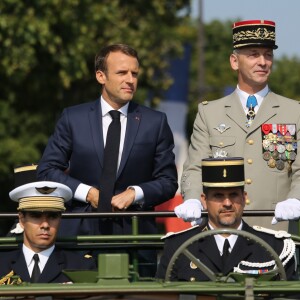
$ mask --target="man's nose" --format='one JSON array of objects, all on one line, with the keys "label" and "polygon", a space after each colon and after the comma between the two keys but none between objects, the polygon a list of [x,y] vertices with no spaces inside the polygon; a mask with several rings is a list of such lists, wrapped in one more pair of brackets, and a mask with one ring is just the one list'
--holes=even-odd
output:
[{"label": "man's nose", "polygon": [[259,64],[264,65],[266,64],[266,57],[265,59],[264,55],[260,55],[259,58]]},{"label": "man's nose", "polygon": [[226,197],[223,201],[223,205],[226,206],[231,206],[232,204],[232,202],[229,197]]},{"label": "man's nose", "polygon": [[47,217],[43,217],[41,220],[41,222],[40,226],[43,228],[49,228],[50,227],[48,218]]},{"label": "man's nose", "polygon": [[133,83],[133,74],[130,72],[128,72],[126,80],[128,81],[126,82]]}]

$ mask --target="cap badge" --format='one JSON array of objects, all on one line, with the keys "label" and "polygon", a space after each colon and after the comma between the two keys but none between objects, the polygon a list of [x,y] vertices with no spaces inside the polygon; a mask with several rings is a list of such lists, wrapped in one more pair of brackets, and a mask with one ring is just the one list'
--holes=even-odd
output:
[{"label": "cap badge", "polygon": [[213,158],[221,158],[226,157],[228,156],[228,152],[222,149],[218,149],[216,150],[215,150],[213,154]]},{"label": "cap badge", "polygon": [[56,190],[57,189],[56,187],[54,188],[49,187],[45,186],[46,187],[36,188],[35,188],[39,193],[44,194],[50,194]]},{"label": "cap badge", "polygon": [[230,126],[228,126],[222,123],[223,124],[220,124],[216,127],[214,129],[218,130],[221,134],[226,131],[226,130],[230,128]]}]

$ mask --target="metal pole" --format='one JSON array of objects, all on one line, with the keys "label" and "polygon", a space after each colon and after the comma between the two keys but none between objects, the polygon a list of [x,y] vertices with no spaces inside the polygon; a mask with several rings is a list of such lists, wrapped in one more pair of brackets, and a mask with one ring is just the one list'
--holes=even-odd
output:
[{"label": "metal pole", "polygon": [[203,98],[205,91],[205,49],[204,51],[205,45],[205,36],[203,18],[203,0],[198,0],[198,86],[199,84],[198,93],[198,99],[200,102],[204,100]]}]

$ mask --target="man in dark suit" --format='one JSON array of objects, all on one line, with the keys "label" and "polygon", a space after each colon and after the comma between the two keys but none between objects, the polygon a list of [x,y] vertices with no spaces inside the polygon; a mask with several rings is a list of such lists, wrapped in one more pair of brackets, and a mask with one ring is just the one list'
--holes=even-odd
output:
[{"label": "man in dark suit", "polygon": [[[139,68],[139,59],[136,51],[127,45],[119,44],[105,47],[96,55],[95,63],[96,79],[102,87],[102,93],[100,98],[93,102],[66,108],[58,122],[54,134],[50,139],[38,166],[38,180],[52,180],[63,183],[70,187],[74,195],[71,204],[66,210],[73,212],[88,212],[97,211],[106,212],[127,210],[132,211],[153,211],[155,206],[173,197],[178,187],[177,180],[177,172],[175,164],[173,136],[165,114],[135,103],[131,101],[136,91],[137,87]],[[78,235],[93,234],[132,234],[131,218],[97,219],[87,218],[82,220],[66,219],[61,229],[62,234]],[[107,202],[103,197],[108,184],[103,181],[103,170],[106,162],[105,155],[106,138],[109,126],[112,121],[111,111],[118,111],[120,115],[121,130],[120,137],[119,151],[117,161],[117,167],[112,194]],[[144,234],[156,233],[155,218],[141,218],[139,222],[139,233]]]},{"label": "man in dark suit", "polygon": [[62,273],[62,270],[73,269],[84,270],[97,268],[94,260],[90,258],[86,258],[70,251],[64,251],[59,249],[55,246],[55,242],[61,218],[61,214],[65,209],[64,202],[70,200],[72,196],[72,192],[67,186],[54,182],[42,181],[26,184],[18,187],[10,192],[10,198],[15,201],[18,201],[19,221],[20,226],[23,230],[23,245],[19,249],[7,252],[2,252],[0,256],[0,277],[7,275],[7,279],[13,275],[18,275],[22,281],[37,283],[61,283],[70,282],[70,279]]},{"label": "man in dark suit", "polygon": [[[204,192],[201,196],[202,205],[207,209],[208,215],[208,223],[201,226],[196,226],[189,230],[169,235],[166,236],[165,248],[158,267],[157,278],[165,278],[168,265],[175,251],[187,240],[205,230],[210,230],[224,228],[229,228],[246,231],[255,235],[267,242],[274,249],[281,259],[286,271],[287,279],[295,279],[295,245],[286,232],[283,237],[276,238],[276,231],[271,231],[261,227],[256,227],[252,228],[246,223],[242,219],[243,210],[245,205],[246,193],[244,190],[244,163],[242,158],[219,158],[217,159],[206,159],[202,160],[202,179]],[[188,246],[190,252],[216,274],[219,273],[226,275],[231,272],[258,274],[274,269],[275,263],[273,258],[268,251],[258,244],[251,240],[241,236],[226,234],[212,235],[196,241]],[[181,254],[176,261],[171,272],[171,280],[180,281],[204,281],[209,279],[192,261],[185,256]],[[224,248],[227,243],[228,246]]]}]

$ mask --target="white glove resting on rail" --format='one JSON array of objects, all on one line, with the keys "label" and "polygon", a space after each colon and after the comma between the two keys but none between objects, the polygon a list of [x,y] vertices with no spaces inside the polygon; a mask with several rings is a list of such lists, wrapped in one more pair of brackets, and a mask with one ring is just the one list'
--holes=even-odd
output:
[{"label": "white glove resting on rail", "polygon": [[276,216],[272,219],[272,225],[276,224],[280,221],[293,220],[298,220],[300,217],[300,200],[293,198],[280,202],[276,204],[274,215]]},{"label": "white glove resting on rail", "polygon": [[201,220],[201,213],[203,209],[203,207],[200,201],[201,200],[194,199],[190,199],[185,201],[181,204],[175,207],[174,211],[178,218],[182,218],[183,220],[188,222],[192,222],[192,226],[198,224]]}]

